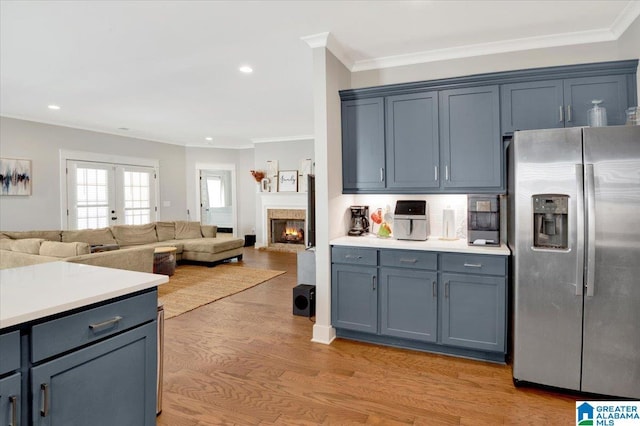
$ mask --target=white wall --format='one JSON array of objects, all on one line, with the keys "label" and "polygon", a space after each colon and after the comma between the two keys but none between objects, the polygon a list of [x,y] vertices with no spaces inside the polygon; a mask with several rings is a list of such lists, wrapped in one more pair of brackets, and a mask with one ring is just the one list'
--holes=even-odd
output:
[{"label": "white wall", "polygon": [[314,142],[311,138],[307,140],[285,141],[274,142],[256,143],[254,149],[255,169],[266,171],[267,165],[267,161],[274,160],[278,161],[279,170],[299,170],[301,161],[309,158],[314,159]]},{"label": "white wall", "polygon": [[[39,123],[29,121],[0,117],[0,157],[32,159],[32,196],[4,197],[0,200],[0,230],[61,229],[60,202],[60,149],[152,159],[159,161],[159,198],[158,202],[159,218],[163,220],[186,219],[185,203],[184,147],[156,142]],[[165,201],[171,202],[169,207],[162,207]]]},{"label": "white wall", "polygon": [[640,18],[637,18],[617,41],[585,44],[571,46],[529,50],[434,62],[351,73],[352,88],[357,88],[399,83],[428,80],[493,72],[585,63],[599,62],[640,58]]}]

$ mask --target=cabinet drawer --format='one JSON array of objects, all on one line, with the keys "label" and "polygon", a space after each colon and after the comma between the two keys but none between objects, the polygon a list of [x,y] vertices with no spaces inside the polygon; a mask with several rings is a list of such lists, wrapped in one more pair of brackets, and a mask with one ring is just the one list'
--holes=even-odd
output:
[{"label": "cabinet drawer", "polygon": [[128,298],[47,322],[32,327],[31,335],[32,341],[32,362],[36,362],[66,351],[123,331],[148,321],[155,319],[157,307],[157,291],[151,292]]},{"label": "cabinet drawer", "polygon": [[20,365],[20,332],[18,331],[13,332],[0,335],[0,375],[19,369]]},{"label": "cabinet drawer", "polygon": [[398,267],[403,267],[417,269],[437,270],[437,253],[418,251],[396,250],[381,250],[380,255],[380,262],[381,266]]},{"label": "cabinet drawer", "polygon": [[377,249],[347,247],[340,247],[334,246],[332,249],[332,263],[354,264],[361,265],[366,265],[377,266]]},{"label": "cabinet drawer", "polygon": [[507,261],[506,257],[502,256],[469,254],[454,254],[446,253],[441,255],[441,270],[451,272],[456,272],[491,275],[498,275],[502,276],[506,275]]}]

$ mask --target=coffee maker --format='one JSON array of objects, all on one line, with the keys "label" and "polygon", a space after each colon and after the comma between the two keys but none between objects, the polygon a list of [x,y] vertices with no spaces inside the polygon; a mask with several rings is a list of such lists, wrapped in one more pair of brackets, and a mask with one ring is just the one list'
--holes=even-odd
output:
[{"label": "coffee maker", "polygon": [[369,232],[369,222],[368,218],[369,212],[369,206],[350,206],[351,216],[351,221],[350,228],[347,235],[354,236],[360,236],[365,234]]},{"label": "coffee maker", "polygon": [[468,245],[500,245],[500,224],[499,201],[499,196],[495,195],[468,195]]}]

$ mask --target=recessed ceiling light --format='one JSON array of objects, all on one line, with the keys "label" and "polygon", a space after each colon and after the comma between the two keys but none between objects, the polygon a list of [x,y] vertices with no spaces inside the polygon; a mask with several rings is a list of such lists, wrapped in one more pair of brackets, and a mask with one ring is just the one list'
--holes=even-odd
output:
[{"label": "recessed ceiling light", "polygon": [[126,127],[121,127],[117,129],[124,131],[128,131],[130,129]]},{"label": "recessed ceiling light", "polygon": [[210,141],[214,140],[213,139],[212,137],[205,137],[205,140]]},{"label": "recessed ceiling light", "polygon": [[52,110],[59,110],[60,108],[60,106],[52,104],[48,105],[48,108]]},{"label": "recessed ceiling light", "polygon": [[249,74],[253,72],[253,70],[250,66],[246,65],[244,65],[239,68],[240,73],[241,72],[247,74]]}]

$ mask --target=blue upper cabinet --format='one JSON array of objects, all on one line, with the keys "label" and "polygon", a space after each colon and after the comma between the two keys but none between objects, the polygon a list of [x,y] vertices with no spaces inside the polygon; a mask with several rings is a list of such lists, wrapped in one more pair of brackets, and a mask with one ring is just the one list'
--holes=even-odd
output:
[{"label": "blue upper cabinet", "polygon": [[439,184],[438,170],[439,166],[438,95],[436,91],[421,93],[386,97],[386,130],[387,188],[396,189],[407,189],[438,188]]},{"label": "blue upper cabinet", "polygon": [[385,151],[384,128],[384,102],[383,97],[369,99],[348,101],[342,103],[342,128],[343,186],[344,190],[373,189],[385,189]]},{"label": "blue upper cabinet", "polygon": [[607,112],[609,126],[625,123],[625,109],[637,103],[636,72],[639,60],[627,60],[502,72],[340,91],[342,114],[343,193],[362,193],[505,193],[505,162],[503,135],[519,130],[581,126],[587,125],[587,112],[593,100],[602,100]]},{"label": "blue upper cabinet", "polygon": [[625,111],[628,107],[627,84],[626,76],[622,75],[612,75],[614,76],[591,77],[568,79],[564,81],[564,100],[567,110],[565,127],[588,126],[587,112],[592,106],[592,100],[603,100],[601,106],[606,108],[607,113],[608,125],[624,125],[626,120]]},{"label": "blue upper cabinet", "polygon": [[440,92],[440,115],[442,146],[442,160],[444,171],[443,187],[452,189],[493,190],[500,191],[502,187],[503,163],[503,155],[500,131],[499,87],[495,85],[460,89],[445,90]]},{"label": "blue upper cabinet", "polygon": [[501,86],[502,133],[509,133],[519,130],[526,130],[564,127],[563,86],[562,80],[541,81],[507,84]]}]

